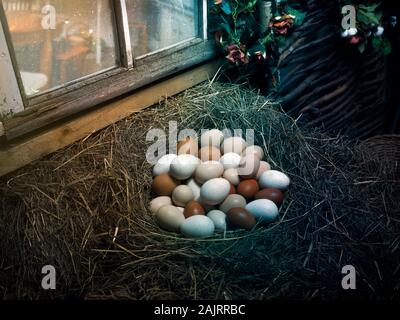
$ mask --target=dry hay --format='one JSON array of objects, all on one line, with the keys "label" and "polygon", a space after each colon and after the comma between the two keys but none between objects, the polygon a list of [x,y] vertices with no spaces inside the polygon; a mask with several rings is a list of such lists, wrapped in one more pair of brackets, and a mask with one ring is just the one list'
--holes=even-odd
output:
[{"label": "dry hay", "polygon": [[[281,112],[278,105],[237,85],[206,83],[106,129],[25,168],[3,180],[0,185],[1,214],[0,219],[0,291],[5,298],[35,299],[48,297],[98,299],[122,298],[137,299],[265,299],[275,298],[318,299],[365,297],[399,299],[400,258],[399,181],[394,175],[382,178],[379,161],[375,166],[364,166],[359,147],[342,137],[330,137],[300,129],[295,121]],[[207,240],[190,240],[159,230],[147,208],[151,197],[151,167],[145,160],[146,149],[153,142],[146,142],[146,133],[151,128],[166,128],[170,120],[178,121],[180,128],[255,128],[256,142],[268,149],[268,159],[274,166],[289,174],[294,181],[281,212],[280,221],[265,228],[259,228],[251,232],[232,232]],[[57,291],[48,293],[40,289],[42,265],[55,265],[58,272]],[[341,289],[341,268],[348,264],[354,265],[358,273],[358,289],[350,293]]]}]

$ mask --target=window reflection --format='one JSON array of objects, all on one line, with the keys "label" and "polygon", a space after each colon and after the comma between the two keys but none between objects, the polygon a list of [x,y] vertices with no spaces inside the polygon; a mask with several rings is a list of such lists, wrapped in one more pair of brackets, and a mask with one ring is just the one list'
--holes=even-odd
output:
[{"label": "window reflection", "polygon": [[170,46],[178,43],[198,36],[198,0],[127,0],[127,6],[131,37],[132,48],[135,58]]},{"label": "window reflection", "polygon": [[35,0],[31,1],[17,0],[3,0],[3,6],[5,11],[14,49],[26,94],[29,96],[83,77],[116,66],[116,58],[115,39],[112,7],[109,0],[90,1],[86,0]]}]

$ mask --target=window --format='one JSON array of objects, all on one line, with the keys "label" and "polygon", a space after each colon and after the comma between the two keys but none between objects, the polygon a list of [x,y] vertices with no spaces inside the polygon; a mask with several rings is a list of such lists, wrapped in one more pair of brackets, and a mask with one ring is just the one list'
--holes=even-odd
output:
[{"label": "window", "polygon": [[[7,75],[0,75],[0,93],[16,103],[0,104],[0,116],[5,125],[8,138],[13,138],[110,99],[207,60],[215,56],[214,43],[207,39],[207,0],[68,0],[2,0],[0,8],[0,68],[14,71],[11,79],[4,80]],[[21,111],[21,103],[24,112],[18,117],[12,116]]]}]

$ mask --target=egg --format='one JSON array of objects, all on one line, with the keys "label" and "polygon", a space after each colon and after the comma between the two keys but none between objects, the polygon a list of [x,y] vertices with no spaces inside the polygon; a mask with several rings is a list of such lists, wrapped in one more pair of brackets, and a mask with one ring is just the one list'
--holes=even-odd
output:
[{"label": "egg", "polygon": [[259,183],[262,189],[263,188],[272,188],[284,191],[285,190],[287,190],[290,184],[290,178],[285,174],[279,171],[274,170],[270,170],[265,172],[260,176]]},{"label": "egg", "polygon": [[194,200],[194,195],[192,190],[189,186],[185,185],[181,185],[174,189],[174,190],[172,194],[172,200],[174,204],[178,206],[183,207],[188,203],[193,200]]},{"label": "egg", "polygon": [[208,161],[200,164],[197,168],[195,173],[195,177],[196,181],[200,184],[204,184],[207,181],[216,178],[220,178],[224,172],[224,168],[222,164],[220,162],[216,161]]},{"label": "egg", "polygon": [[259,180],[262,174],[267,171],[271,170],[271,168],[270,164],[264,161],[261,161],[260,163],[260,167],[258,171],[256,176],[257,180]]},{"label": "egg", "polygon": [[246,211],[247,210],[258,220],[265,222],[271,222],[277,219],[279,212],[278,208],[274,202],[270,200],[264,199],[260,199],[249,203],[246,207]]},{"label": "egg", "polygon": [[224,140],[221,147],[223,154],[231,153],[235,153],[239,155],[243,152],[247,145],[245,140],[243,138],[239,137],[232,137]]},{"label": "egg", "polygon": [[259,191],[259,186],[257,180],[253,179],[249,179],[251,180],[245,180],[241,182],[238,186],[237,190],[238,194],[242,195],[242,196],[248,200],[252,200]]},{"label": "egg", "polygon": [[257,155],[249,154],[251,155],[247,155],[241,159],[239,166],[238,171],[239,176],[243,179],[248,179],[255,178],[260,167],[260,160]]},{"label": "egg", "polygon": [[232,169],[227,169],[223,174],[223,178],[229,181],[232,185],[236,186],[239,185],[240,181],[240,180],[237,169],[231,168]]},{"label": "egg", "polygon": [[256,220],[254,216],[244,208],[231,208],[227,214],[227,222],[230,228],[233,229],[239,229],[252,230],[256,225]]},{"label": "egg", "polygon": [[237,169],[239,166],[241,161],[241,157],[239,154],[235,153],[228,153],[226,154],[225,154],[221,157],[220,162],[224,167],[225,170],[232,169]]},{"label": "egg", "polygon": [[272,201],[278,206],[279,206],[283,203],[284,199],[284,195],[283,194],[280,190],[271,188],[267,188],[260,191],[255,195],[255,199],[257,200],[262,199],[267,199]]},{"label": "egg", "polygon": [[170,197],[166,196],[162,196],[154,199],[150,202],[150,211],[152,214],[156,214],[158,210],[162,207],[166,205],[172,205],[172,202]]},{"label": "egg", "polygon": [[153,176],[157,176],[162,174],[163,173],[169,173],[170,169],[171,162],[178,156],[174,154],[167,154],[159,159],[153,169]]},{"label": "egg", "polygon": [[199,201],[200,197],[200,193],[201,187],[194,179],[190,179],[187,183],[186,185],[191,188],[192,191],[194,195],[194,199],[195,201]]},{"label": "egg", "polygon": [[159,196],[166,196],[170,197],[175,188],[179,185],[180,185],[180,182],[172,177],[167,173],[164,173],[160,175],[155,177],[153,181],[152,189],[155,194]]},{"label": "egg", "polygon": [[229,195],[236,194],[237,194],[237,192],[235,186],[231,184],[230,188]]},{"label": "egg", "polygon": [[167,205],[162,207],[157,211],[156,216],[156,220],[160,227],[168,231],[175,232],[179,232],[182,224],[185,220],[184,214],[176,207],[171,205]]},{"label": "egg", "polygon": [[196,157],[198,157],[198,141],[195,139],[191,137],[186,137],[186,138],[178,142],[177,149],[178,155],[187,154],[192,155]]},{"label": "egg", "polygon": [[215,178],[217,179],[212,179],[206,182],[201,188],[201,199],[206,203],[210,205],[216,205],[222,203],[229,194],[231,185],[226,179],[220,178]]},{"label": "egg", "polygon": [[220,206],[219,208],[221,212],[227,213],[230,209],[235,208],[245,208],[245,207],[247,204],[246,200],[243,196],[236,194],[233,195],[229,195]]},{"label": "egg", "polygon": [[214,234],[215,230],[215,226],[213,221],[209,218],[205,216],[201,216],[193,216],[185,220],[182,224],[180,228],[181,233],[185,236],[191,238],[205,238],[210,237]]},{"label": "egg", "polygon": [[200,159],[204,162],[209,161],[219,161],[221,157],[221,153],[220,149],[213,146],[207,146],[200,149],[199,154]]},{"label": "egg", "polygon": [[226,214],[223,212],[219,210],[211,210],[207,215],[208,219],[209,218],[213,221],[215,228],[216,231],[218,232],[222,232],[226,230],[227,228],[226,218]]},{"label": "egg", "polygon": [[171,162],[170,170],[170,174],[177,179],[181,180],[185,180],[191,178],[194,173],[200,161],[198,158],[192,155],[184,154],[185,155],[180,155]]},{"label": "egg", "polygon": [[220,146],[224,138],[224,134],[220,130],[216,129],[212,129],[205,132],[201,135],[201,146],[204,147],[209,146],[213,146],[217,148],[220,148]]},{"label": "egg", "polygon": [[260,160],[262,160],[264,156],[264,150],[259,146],[249,146],[241,153],[242,157],[244,157],[248,155],[253,155],[257,156]]},{"label": "egg", "polygon": [[199,202],[195,201],[191,201],[185,206],[184,213],[185,218],[188,218],[192,216],[199,215],[205,215],[205,210],[201,204]]}]

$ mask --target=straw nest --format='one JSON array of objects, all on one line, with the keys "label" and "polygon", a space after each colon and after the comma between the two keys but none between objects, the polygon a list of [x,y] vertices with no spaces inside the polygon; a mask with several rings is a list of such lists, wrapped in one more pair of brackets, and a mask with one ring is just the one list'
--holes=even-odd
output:
[{"label": "straw nest", "polygon": [[[296,121],[281,112],[279,106],[254,92],[231,84],[205,83],[106,129],[27,167],[1,181],[0,188],[1,213],[0,220],[0,291],[5,298],[36,299],[40,298],[131,299],[266,299],[276,298],[297,299],[321,299],[361,297],[398,299],[400,282],[400,228],[399,181],[385,161],[364,165],[368,152],[343,137],[331,137],[299,128]],[[148,209],[151,193],[151,165],[146,162],[146,150],[153,142],[146,141],[146,134],[150,128],[168,128],[168,121],[177,121],[180,128],[236,128],[256,130],[256,142],[267,150],[268,161],[276,168],[288,174],[293,182],[277,223],[248,232],[232,232],[205,240],[191,240],[159,229]],[[55,265],[57,272],[57,290],[49,292],[41,289],[41,268],[45,265]],[[347,293],[341,288],[342,267],[351,264],[357,269],[357,290]]]}]

